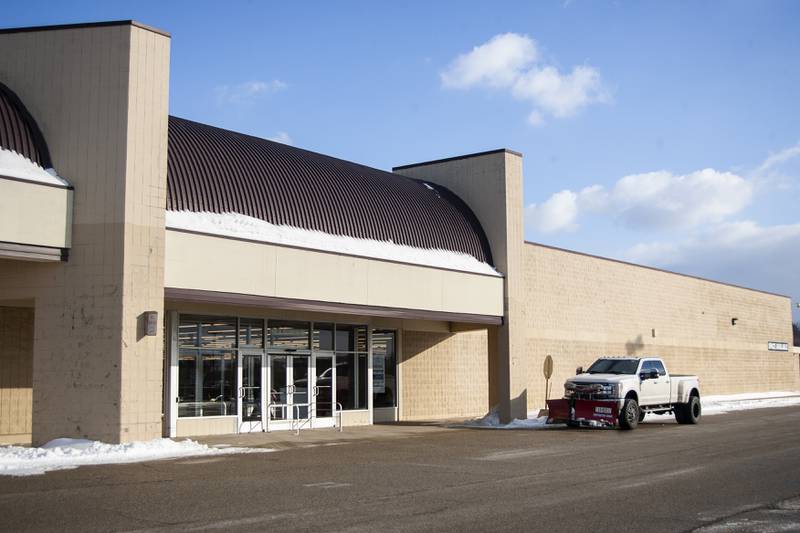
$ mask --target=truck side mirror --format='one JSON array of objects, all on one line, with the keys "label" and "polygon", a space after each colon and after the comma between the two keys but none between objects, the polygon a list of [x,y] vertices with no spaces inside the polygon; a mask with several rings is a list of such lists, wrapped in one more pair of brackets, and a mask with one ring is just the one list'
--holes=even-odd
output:
[{"label": "truck side mirror", "polygon": [[576,369],[576,375],[584,373],[583,372],[583,368],[582,366],[578,366]]}]

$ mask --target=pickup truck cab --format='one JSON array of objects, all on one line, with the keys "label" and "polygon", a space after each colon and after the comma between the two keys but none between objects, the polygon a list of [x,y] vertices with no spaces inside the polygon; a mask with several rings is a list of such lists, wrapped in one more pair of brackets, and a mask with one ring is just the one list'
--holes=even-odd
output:
[{"label": "pickup truck cab", "polygon": [[699,377],[695,376],[670,374],[662,359],[654,357],[603,357],[594,362],[585,372],[579,367],[576,376],[566,381],[564,399],[548,401],[549,417],[552,422],[565,422],[570,425],[605,426],[634,429],[648,412],[660,414],[673,412],[678,423],[685,424],[696,424],[701,416]]}]

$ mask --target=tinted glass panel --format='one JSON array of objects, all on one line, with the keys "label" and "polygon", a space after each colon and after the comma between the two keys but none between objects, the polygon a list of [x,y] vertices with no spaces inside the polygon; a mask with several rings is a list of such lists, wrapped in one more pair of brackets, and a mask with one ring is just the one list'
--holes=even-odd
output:
[{"label": "tinted glass panel", "polygon": [[346,351],[350,352],[355,351],[355,344],[354,340],[355,334],[355,327],[348,325],[340,325],[336,324],[336,332],[335,347],[336,351]]},{"label": "tinted glass panel", "polygon": [[241,318],[239,321],[239,347],[247,347],[262,348],[264,345],[264,321],[260,319]]},{"label": "tinted glass panel", "polygon": [[204,348],[223,349],[235,348],[236,344],[236,319],[227,317],[206,317],[198,320],[200,327],[200,336],[199,345]]},{"label": "tinted glass panel", "polygon": [[372,338],[373,362],[373,407],[396,407],[396,370],[395,347],[395,333],[391,331],[373,331]]},{"label": "tinted glass panel", "polygon": [[356,404],[356,387],[355,354],[336,354],[336,401],[341,404],[343,409],[348,410],[354,409]]},{"label": "tinted glass panel", "polygon": [[357,356],[358,360],[358,364],[356,384],[356,409],[367,409],[367,377],[368,365],[367,354],[361,354]]},{"label": "tinted glass panel", "polygon": [[331,351],[334,349],[333,332],[334,324],[320,323],[314,323],[313,340],[313,350]]},{"label": "tinted glass panel", "polygon": [[356,351],[364,353],[368,352],[367,333],[367,327],[356,327],[355,330],[356,347]]},{"label": "tinted glass panel", "polygon": [[181,317],[178,330],[178,343],[180,347],[199,347],[200,331],[200,322],[183,317]]},{"label": "tinted glass panel", "polygon": [[283,321],[273,320],[269,320],[269,333],[270,347],[278,349],[284,349],[305,350],[309,350],[309,336],[310,330],[308,322]]},{"label": "tinted glass panel", "polygon": [[653,363],[653,367],[658,370],[659,374],[662,376],[666,375],[666,371],[664,366],[662,362],[658,361],[654,361]]},{"label": "tinted glass panel", "polygon": [[182,417],[203,416],[216,416],[235,415],[237,406],[236,391],[236,355],[231,352],[207,352],[195,350],[182,350],[179,356],[178,395],[178,416]]}]

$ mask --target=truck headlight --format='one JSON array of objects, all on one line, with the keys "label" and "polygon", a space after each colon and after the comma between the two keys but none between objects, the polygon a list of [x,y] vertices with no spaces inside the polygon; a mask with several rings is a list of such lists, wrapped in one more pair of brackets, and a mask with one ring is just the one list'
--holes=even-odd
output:
[{"label": "truck headlight", "polygon": [[564,394],[565,398],[569,398],[575,395],[575,389],[576,387],[574,383],[570,382],[566,382],[565,385],[565,392]]}]

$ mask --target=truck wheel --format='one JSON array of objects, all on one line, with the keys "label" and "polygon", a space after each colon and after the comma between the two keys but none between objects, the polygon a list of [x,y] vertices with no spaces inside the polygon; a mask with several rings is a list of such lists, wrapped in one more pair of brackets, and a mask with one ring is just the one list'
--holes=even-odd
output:
[{"label": "truck wheel", "polygon": [[619,415],[619,424],[622,429],[629,430],[635,429],[638,425],[639,421],[640,411],[637,400],[629,398],[624,401],[623,407]]},{"label": "truck wheel", "polygon": [[643,410],[640,409],[638,420],[639,423],[643,422],[644,418],[645,418],[646,414]]},{"label": "truck wheel", "polygon": [[686,414],[685,404],[676,404],[673,410],[676,422],[679,424],[684,424],[686,419],[685,412]]},{"label": "truck wheel", "polygon": [[700,400],[698,396],[691,396],[688,403],[683,405],[683,421],[678,423],[689,424],[697,424],[701,415],[702,411]]}]

